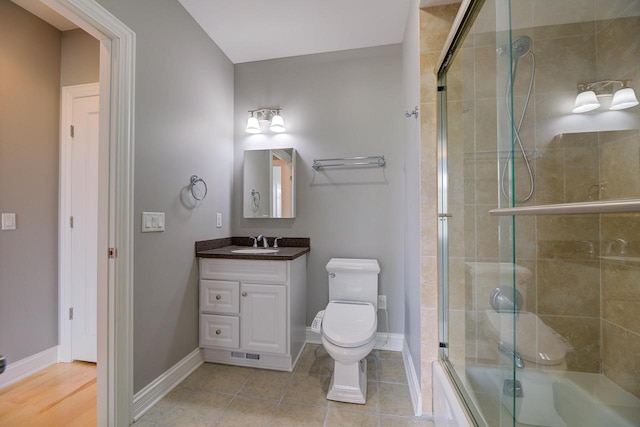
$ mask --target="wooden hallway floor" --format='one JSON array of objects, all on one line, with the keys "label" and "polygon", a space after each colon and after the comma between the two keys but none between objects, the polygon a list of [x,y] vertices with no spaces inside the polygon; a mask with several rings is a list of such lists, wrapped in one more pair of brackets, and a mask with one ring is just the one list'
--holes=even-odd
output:
[{"label": "wooden hallway floor", "polygon": [[0,426],[7,427],[51,427],[66,426],[80,427],[97,426],[97,404],[96,367],[95,363],[79,362],[71,363],[58,363],[0,390]]}]

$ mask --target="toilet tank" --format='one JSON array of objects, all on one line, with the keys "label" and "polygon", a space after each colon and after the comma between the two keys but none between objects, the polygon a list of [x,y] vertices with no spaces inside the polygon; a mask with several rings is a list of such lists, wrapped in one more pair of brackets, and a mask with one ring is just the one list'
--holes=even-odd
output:
[{"label": "toilet tank", "polygon": [[370,302],[377,310],[378,282],[378,276],[380,271],[380,267],[378,261],[374,259],[358,259],[332,258],[326,266],[329,278],[329,297],[330,301],[340,300],[345,301],[349,301]]}]

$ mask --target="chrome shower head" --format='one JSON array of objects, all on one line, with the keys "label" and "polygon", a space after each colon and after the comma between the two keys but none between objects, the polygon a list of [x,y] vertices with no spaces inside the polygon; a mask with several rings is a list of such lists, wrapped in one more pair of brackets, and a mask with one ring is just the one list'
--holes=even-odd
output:
[{"label": "chrome shower head", "polygon": [[532,42],[531,38],[525,35],[519,37],[512,42],[512,60],[516,60],[524,56],[530,51]]}]

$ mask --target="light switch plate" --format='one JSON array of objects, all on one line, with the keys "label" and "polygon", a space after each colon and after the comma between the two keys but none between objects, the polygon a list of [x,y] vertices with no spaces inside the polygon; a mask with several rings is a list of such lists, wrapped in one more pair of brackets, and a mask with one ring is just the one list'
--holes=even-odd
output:
[{"label": "light switch plate", "polygon": [[142,212],[141,230],[143,233],[148,232],[160,232],[165,231],[165,220],[164,213],[158,212]]},{"label": "light switch plate", "polygon": [[2,213],[2,230],[15,230],[16,228],[16,214],[14,213]]},{"label": "light switch plate", "polygon": [[222,226],[222,213],[217,213],[216,216],[216,226],[217,228],[221,228]]}]

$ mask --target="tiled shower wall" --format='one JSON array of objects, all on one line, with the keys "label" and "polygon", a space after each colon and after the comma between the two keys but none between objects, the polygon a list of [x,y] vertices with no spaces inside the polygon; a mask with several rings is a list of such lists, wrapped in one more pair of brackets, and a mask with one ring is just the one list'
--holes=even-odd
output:
[{"label": "tiled shower wall", "polygon": [[[640,95],[640,2],[633,0],[580,2],[512,0],[513,39],[524,33],[532,38],[537,67],[533,91],[520,133],[536,175],[536,192],[528,204],[547,204],[640,196],[640,107],[618,112],[603,111],[581,115],[571,113],[578,83],[612,79],[632,79],[630,84]],[[538,313],[541,319],[569,341],[573,348],[566,356],[568,370],[602,373],[640,398],[640,261],[640,214],[590,215],[518,217],[516,221],[516,262],[532,271],[532,279],[526,295],[526,310]],[[482,350],[476,347],[483,339],[474,319],[477,301],[486,299],[470,286],[472,278],[464,277],[465,261],[495,262],[499,260],[498,221],[485,213],[498,205],[499,189],[495,163],[500,82],[496,75],[497,50],[495,16],[487,15],[466,40],[448,77],[448,115],[459,124],[449,128],[449,162],[455,170],[465,172],[450,179],[451,210],[458,221],[451,220],[450,275],[450,356],[454,365],[485,358]],[[422,386],[424,411],[430,413],[431,397],[430,363],[437,357],[436,164],[436,79],[433,70],[458,5],[422,9],[421,13],[422,213]],[[528,56],[519,61],[514,93],[514,109],[521,111],[531,70]],[[516,193],[526,193],[529,184],[522,160],[516,160]],[[621,261],[602,257],[628,257]]]},{"label": "tiled shower wall", "polygon": [[[558,3],[562,9],[548,11],[561,16],[578,16],[591,3],[594,19],[583,18],[581,22],[537,26],[536,18],[548,23],[552,18],[540,16],[533,2],[515,1],[511,4],[531,7],[532,26],[514,30],[514,37],[523,32],[532,37],[537,66],[534,93],[523,131],[525,144],[535,142],[534,160],[536,181],[535,204],[544,204],[640,197],[640,111],[638,107],[620,112],[606,111],[608,99],[602,99],[603,109],[588,115],[575,115],[570,112],[578,83],[618,79],[632,79],[631,86],[640,94],[640,1]],[[604,214],[598,215],[539,216],[533,222],[525,218],[516,218],[518,264],[532,241],[536,241],[535,266],[535,291],[528,294],[528,309],[537,312],[543,321],[567,339],[574,348],[566,356],[568,370],[602,373],[629,391],[640,397],[640,278],[640,214]],[[524,93],[523,81],[530,70],[519,66],[514,105]],[[525,173],[520,163],[517,174],[520,179]],[[526,180],[518,179],[518,184],[526,188]]]},{"label": "tiled shower wall", "polygon": [[[531,37],[536,61],[534,87],[520,133],[535,172],[536,190],[532,199],[524,204],[546,204],[640,197],[640,107],[617,112],[607,110],[607,98],[601,99],[604,108],[593,113],[580,115],[571,113],[578,83],[631,78],[630,86],[640,94],[640,2],[634,0],[581,2],[512,0],[513,40],[523,34]],[[567,368],[573,371],[602,373],[640,398],[640,284],[640,214],[595,215],[516,217],[516,263],[531,270],[533,277],[526,296],[526,310],[538,313],[541,319],[569,341],[573,349],[566,355]],[[459,53],[473,60],[462,62],[464,81],[475,80],[474,100],[461,110],[463,126],[472,126],[475,137],[471,146],[465,141],[465,199],[473,198],[474,214],[466,213],[465,246],[472,247],[471,239],[476,241],[476,260],[493,262],[498,253],[497,221],[485,214],[498,201],[498,175],[495,167],[497,100],[490,96],[499,91],[500,78],[496,78],[497,46],[488,44],[485,49],[479,41],[495,39],[490,31],[493,17],[489,15],[477,26],[488,30],[474,34],[474,49]],[[518,118],[524,102],[531,70],[530,58],[526,55],[518,63],[514,92],[514,107]],[[516,187],[518,195],[527,194],[529,183],[523,160],[516,160]],[[483,337],[468,336],[476,331],[467,322],[467,357],[471,356],[473,342],[481,342]],[[470,299],[468,290],[467,301],[486,297],[481,295]]]}]

